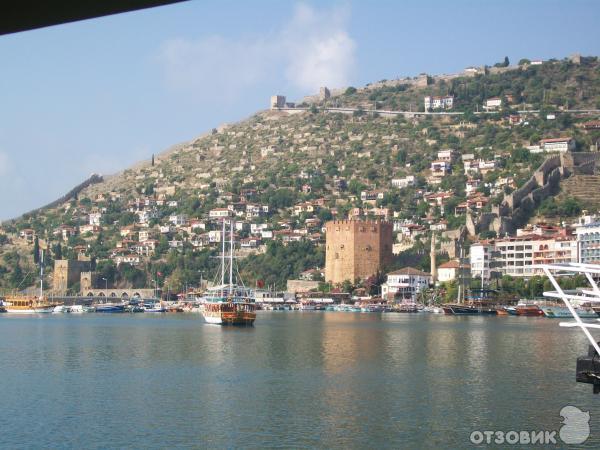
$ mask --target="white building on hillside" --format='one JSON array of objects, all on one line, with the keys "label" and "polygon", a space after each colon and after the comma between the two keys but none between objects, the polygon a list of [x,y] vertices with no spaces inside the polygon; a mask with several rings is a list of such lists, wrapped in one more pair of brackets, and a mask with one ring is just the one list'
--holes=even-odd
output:
[{"label": "white building on hillside", "polygon": [[501,107],[502,103],[502,99],[498,97],[494,97],[486,100],[484,105],[484,109],[489,110],[495,110]]},{"label": "white building on hillside", "polygon": [[561,137],[563,138],[544,139],[540,141],[540,147],[543,151],[548,152],[563,152],[571,151],[575,150],[576,144],[575,140],[569,137]]},{"label": "white building on hillside", "polygon": [[425,96],[424,99],[424,103],[425,111],[433,110],[438,109],[452,109],[453,105],[454,97],[452,96]]},{"label": "white building on hillside", "polygon": [[391,182],[392,186],[400,189],[405,188],[409,186],[414,186],[416,181],[414,175],[408,175],[407,177],[401,178],[392,179]]}]

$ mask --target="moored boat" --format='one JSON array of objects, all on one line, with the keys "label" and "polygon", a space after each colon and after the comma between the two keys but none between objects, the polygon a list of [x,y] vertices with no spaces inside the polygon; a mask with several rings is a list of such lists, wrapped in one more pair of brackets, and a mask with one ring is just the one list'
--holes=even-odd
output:
[{"label": "moored boat", "polygon": [[6,296],[3,302],[3,307],[7,313],[28,314],[48,313],[52,313],[58,304],[49,302],[47,298],[45,297],[25,296],[12,295],[10,296]]},{"label": "moored boat", "polygon": [[[226,262],[226,221],[223,219],[222,228],[221,285],[211,289],[202,299],[203,304],[202,313],[205,320],[209,324],[252,326],[256,319],[257,304],[256,304],[253,291],[245,286],[234,283],[234,224],[233,220],[229,220],[229,254],[227,258],[228,264]],[[229,282],[225,285],[225,276],[226,268],[229,268]]]},{"label": "moored boat", "polygon": [[521,316],[540,316],[544,314],[538,305],[532,304],[518,304],[515,308],[516,315]]},{"label": "moored boat", "polygon": [[471,304],[444,304],[442,307],[445,314],[450,315],[497,315],[496,309],[492,307],[483,306]]},{"label": "moored boat", "polygon": [[[571,311],[565,306],[542,306],[540,309],[545,317],[550,318],[573,318]],[[598,318],[598,315],[594,309],[590,308],[578,307],[574,307],[577,314],[580,318]]]},{"label": "moored boat", "polygon": [[95,311],[95,312],[100,313],[121,313],[125,311],[125,304],[111,303],[98,303],[94,305]]},{"label": "moored boat", "polygon": [[167,307],[163,306],[162,302],[148,302],[150,303],[145,303],[143,307],[143,312],[152,313],[163,313],[167,312]]},{"label": "moored boat", "polygon": [[42,249],[40,263],[40,287],[39,296],[14,294],[6,295],[1,303],[7,313],[28,314],[52,313],[56,307],[60,306],[61,304],[57,302],[50,302],[44,294],[44,286],[43,282],[44,278],[44,252]]},{"label": "moored boat", "polygon": [[256,318],[256,303],[229,300],[224,301],[205,303],[203,314],[206,322],[211,324],[228,325],[245,325],[252,326]]},{"label": "moored boat", "polygon": [[419,308],[417,304],[413,303],[400,303],[395,309],[396,312],[403,313],[415,313],[419,312]]}]

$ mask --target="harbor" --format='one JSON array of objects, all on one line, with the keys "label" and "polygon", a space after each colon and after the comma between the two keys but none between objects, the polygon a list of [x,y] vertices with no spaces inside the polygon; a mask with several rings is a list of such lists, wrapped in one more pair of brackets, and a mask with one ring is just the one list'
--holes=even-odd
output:
[{"label": "harbor", "polygon": [[[559,329],[556,321],[530,317],[463,317],[438,314],[396,314],[260,311],[254,328],[227,328],[200,324],[198,314],[50,314],[42,317],[6,314],[0,320],[0,359],[4,362],[2,403],[4,428],[12,432],[0,434],[0,448],[17,448],[25,442],[37,447],[74,447],[84,441],[87,447],[123,448],[134,442],[136,448],[195,447],[228,448],[304,447],[401,448],[466,447],[471,432],[492,423],[499,429],[559,429],[562,420],[558,413],[565,404],[575,404],[595,417],[600,410],[588,387],[574,382],[573,362],[586,345],[585,337],[576,331]],[[597,434],[592,434],[586,445],[592,449],[600,445]]]}]

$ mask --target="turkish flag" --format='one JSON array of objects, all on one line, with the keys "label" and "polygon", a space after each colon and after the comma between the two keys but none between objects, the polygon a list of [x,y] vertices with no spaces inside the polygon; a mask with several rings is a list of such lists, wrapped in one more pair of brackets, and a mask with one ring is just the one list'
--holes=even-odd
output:
[{"label": "turkish flag", "polygon": [[263,280],[259,280],[257,281],[257,285],[259,288],[263,288],[264,286],[264,282]]}]

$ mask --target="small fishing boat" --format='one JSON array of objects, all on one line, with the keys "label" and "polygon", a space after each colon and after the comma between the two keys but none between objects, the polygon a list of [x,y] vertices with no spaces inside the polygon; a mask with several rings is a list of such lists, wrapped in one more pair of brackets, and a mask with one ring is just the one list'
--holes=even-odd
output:
[{"label": "small fishing boat", "polygon": [[396,312],[403,313],[415,313],[419,312],[419,308],[418,308],[417,304],[411,303],[400,303],[395,310]]},{"label": "small fishing boat", "polygon": [[377,304],[368,304],[361,307],[361,312],[382,312],[385,310],[384,309],[383,305]]},{"label": "small fishing boat", "polygon": [[143,309],[145,313],[163,313],[167,312],[167,308],[163,306],[161,302],[156,302],[152,303],[145,303],[143,307]]}]

